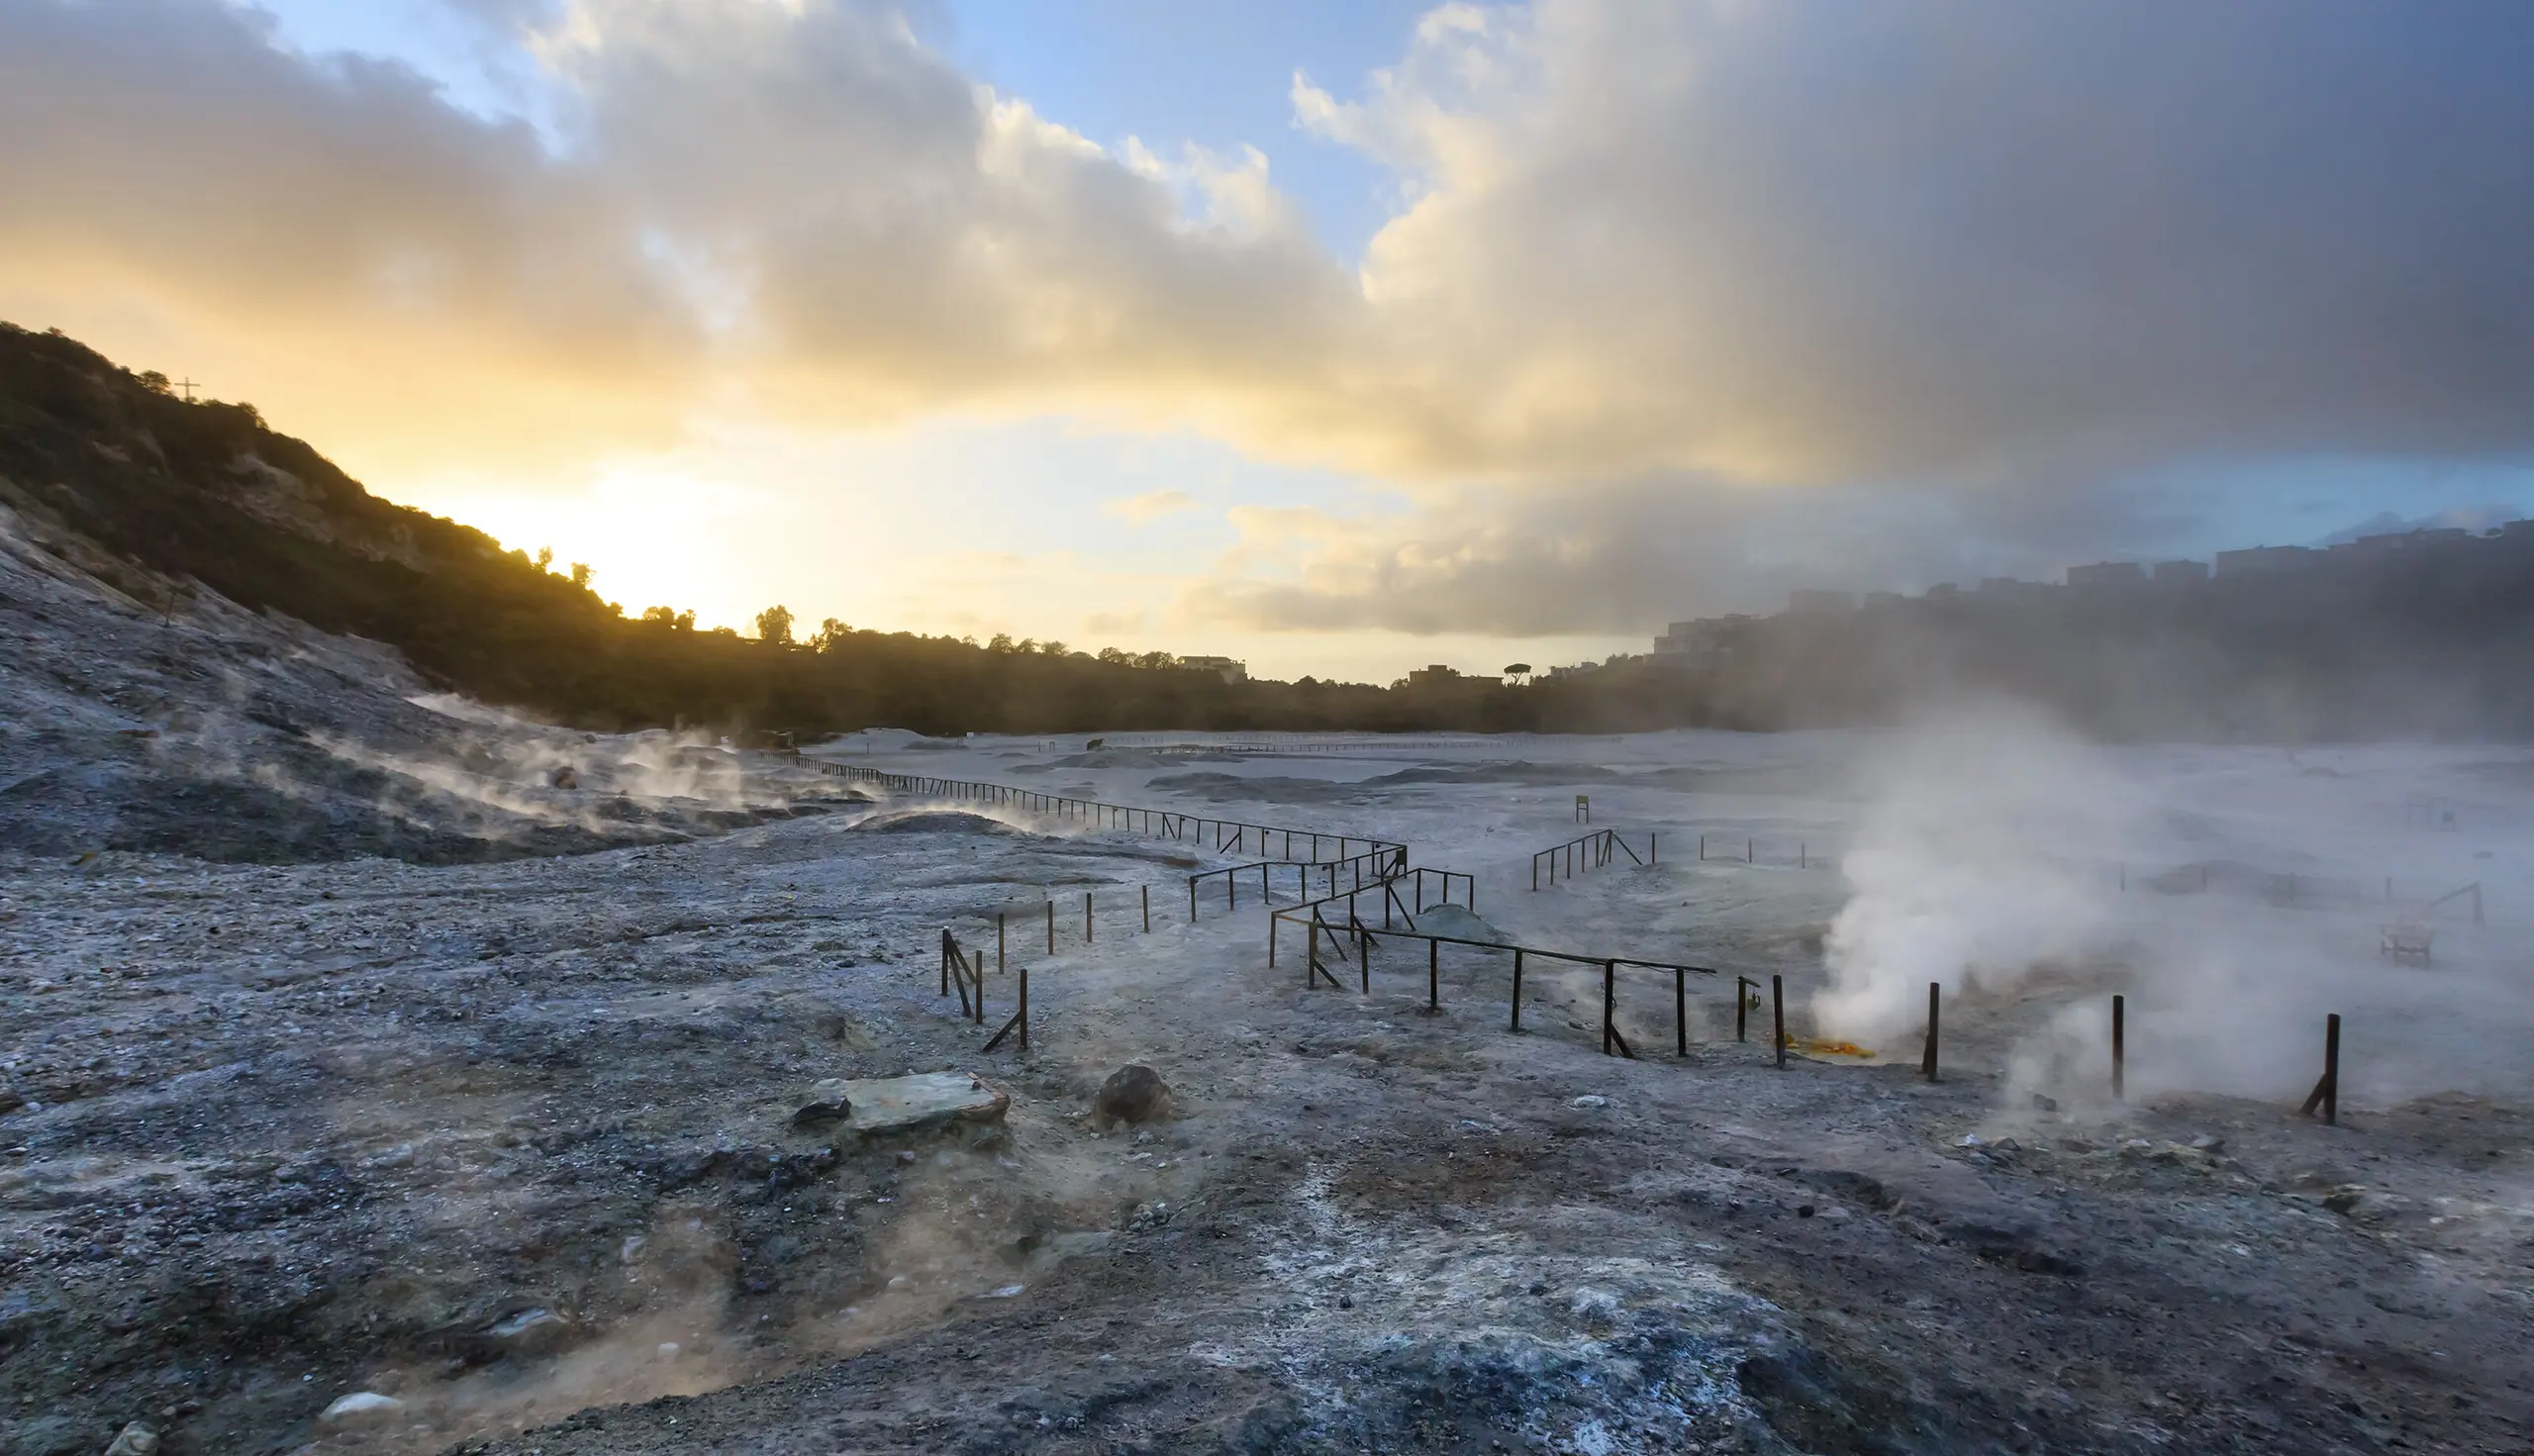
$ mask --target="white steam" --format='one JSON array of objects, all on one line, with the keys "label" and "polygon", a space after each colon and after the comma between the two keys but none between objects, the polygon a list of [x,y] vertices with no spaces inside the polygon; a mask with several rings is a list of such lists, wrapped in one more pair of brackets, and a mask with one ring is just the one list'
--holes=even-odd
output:
[{"label": "white steam", "polygon": [[1866,772],[1878,789],[1842,865],[1852,893],[1824,942],[1831,984],[1815,1003],[1816,1021],[1827,1033],[1878,1045],[1921,1024],[1930,982],[1953,994],[1974,985],[1999,990],[2041,965],[2097,952],[2120,928],[2115,857],[2136,832],[2141,797],[2105,757],[2027,710],[1999,705],[1923,722],[1901,734]]}]

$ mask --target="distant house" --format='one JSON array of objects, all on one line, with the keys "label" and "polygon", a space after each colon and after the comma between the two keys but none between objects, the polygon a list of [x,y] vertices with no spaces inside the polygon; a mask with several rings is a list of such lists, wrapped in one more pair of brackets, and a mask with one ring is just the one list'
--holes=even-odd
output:
[{"label": "distant house", "polygon": [[2153,580],[2160,584],[2206,582],[2210,577],[2210,569],[2206,563],[2194,560],[2174,560],[2157,563],[2153,569]]},{"label": "distant house", "polygon": [[1412,688],[1427,688],[1441,686],[1458,681],[1464,676],[1445,664],[1432,664],[1424,668],[1413,670],[1408,674],[1408,685]]},{"label": "distant house", "polygon": [[2131,586],[2144,583],[2147,579],[2145,568],[2136,562],[2104,562],[2094,564],[2068,567],[2066,574],[2067,585],[2073,588],[2098,589]]},{"label": "distant house", "polygon": [[2215,575],[2222,578],[2272,573],[2297,569],[2319,560],[2322,554],[2300,546],[2263,546],[2217,552],[2215,558]]},{"label": "distant house", "polygon": [[1247,675],[1245,661],[1222,656],[1184,656],[1177,657],[1177,665],[1182,669],[1215,671],[1226,684],[1238,684],[1246,681]]},{"label": "distant house", "polygon": [[1789,593],[1787,612],[1792,615],[1808,617],[1841,615],[1853,612],[1856,607],[1856,598],[1852,592],[1827,590],[1796,590]]}]

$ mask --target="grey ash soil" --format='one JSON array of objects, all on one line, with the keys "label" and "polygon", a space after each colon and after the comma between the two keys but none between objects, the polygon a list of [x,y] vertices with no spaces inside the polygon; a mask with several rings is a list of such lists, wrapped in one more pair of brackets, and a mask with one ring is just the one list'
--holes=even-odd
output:
[{"label": "grey ash soil", "polygon": [[[1370,993],[1304,990],[1291,951],[1269,968],[1255,903],[1188,924],[1184,874],[1225,862],[1196,846],[991,818],[926,801],[870,805],[815,765],[671,739],[563,732],[434,696],[392,653],[200,597],[154,611],[165,584],[0,520],[0,1441],[27,1456],[95,1456],[133,1419],[156,1425],[168,1455],[929,1451],[2510,1452],[2529,1450],[2534,1159],[2523,1098],[2356,1106],[2336,1130],[2268,1105],[2208,1099],[2034,1114],[1998,1074],[2058,1006],[2053,989],[1948,1007],[1949,1077],[1803,1060],[1781,1072],[1731,1037],[1730,982],[1694,981],[1692,1055],[1672,1059],[1669,980],[1627,982],[1620,1020],[1645,1062],[1599,1056],[1596,978],[1533,968],[1520,1037],[1509,1034],[1501,954],[1452,951],[1429,1017],[1421,956],[1383,950]],[[1537,896],[1514,894],[1527,848],[1563,838],[1574,785],[1642,822],[1821,844],[1817,775],[1742,746],[1693,770],[1701,802],[1657,802],[1669,781],[1517,764],[1288,790],[1343,809],[1266,808],[1280,786],[1190,785],[1268,815],[1469,853],[1495,922],[1534,945],[1644,941],[1686,959],[1815,987],[1836,877],[1764,864],[1616,869]],[[957,1135],[866,1140],[790,1119],[819,1079],[971,1070],[1012,1094],[1004,1124]],[[998,779],[1045,767],[1110,798],[1168,803],[1172,755],[1044,756],[897,737],[876,765]],[[1016,973],[990,971],[982,1024],[939,995],[939,930],[989,948],[1002,911],[1008,962],[1031,969],[1031,1048],[980,1050],[1017,997]],[[1159,1069],[1182,1116],[1101,1136],[1092,1093],[1126,1062]],[[354,1422],[320,1413],[363,1390],[402,1403]]]},{"label": "grey ash soil", "polygon": [[[2528,1172],[2523,1114],[2460,1099],[2354,1115],[2331,1130],[2266,1106],[2206,1101],[2022,1127],[2010,1152],[1958,1147],[1966,1128],[1996,1129],[2000,1085],[1973,1064],[1932,1088],[1904,1068],[1765,1064],[1758,1047],[1712,1042],[1667,1057],[1668,988],[1631,987],[1627,1025],[1648,1061],[1599,1056],[1591,985],[1536,982],[1522,1037],[1505,1033],[1502,967],[1446,962],[1441,1016],[1423,1016],[1424,968],[1384,956],[1371,995],[1303,990],[1289,960],[1268,971],[1254,916],[1185,925],[1175,845],[1045,835],[944,816],[881,833],[836,817],[762,825],[708,842],[442,868],[374,860],[263,868],[131,855],[12,863],[0,920],[10,1108],[0,1134],[0,1438],[12,1452],[97,1452],[128,1419],[160,1423],[170,1452],[1455,1451],[2517,1451],[2528,1442],[2526,1232],[2488,1193]],[[816,1079],[972,1068],[1014,1094],[1002,1129],[864,1145],[792,1128],[788,1114]],[[1011,926],[1012,951],[1034,966],[1032,1050],[982,1057],[983,1031],[940,1002],[931,937],[1051,892],[1068,909],[1052,958],[1034,919]],[[1098,1082],[1127,1060],[1160,1069],[1184,1115],[1142,1134],[1096,1135],[1086,1113]],[[316,1421],[330,1401],[367,1388],[407,1403],[390,1420],[350,1430]],[[1088,886],[1109,918],[1088,949],[1070,918]],[[1127,909],[1147,884],[1163,914],[1149,938]],[[1714,986],[1699,987],[1701,1025],[1730,1017]],[[1011,1005],[1010,978],[989,975],[990,1022]]]}]

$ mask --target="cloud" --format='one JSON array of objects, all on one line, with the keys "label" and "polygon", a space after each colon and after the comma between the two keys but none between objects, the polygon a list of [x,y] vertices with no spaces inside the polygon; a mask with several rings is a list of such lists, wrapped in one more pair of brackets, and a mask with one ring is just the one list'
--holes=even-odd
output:
[{"label": "cloud", "polygon": [[1146,618],[1144,612],[1138,609],[1125,612],[1103,612],[1091,614],[1083,621],[1083,631],[1092,637],[1117,637],[1130,635],[1144,631]]},{"label": "cloud", "polygon": [[1133,525],[1140,526],[1171,515],[1196,510],[1196,498],[1179,489],[1159,489],[1128,498],[1117,499],[1104,503],[1103,509],[1125,520]]},{"label": "cloud", "polygon": [[2533,179],[2513,140],[2534,131],[2534,91],[2518,79],[2534,15],[2498,7],[2438,16],[2365,3],[2257,3],[2216,8],[2095,3],[1985,10],[1935,4],[1819,7],[1541,0],[1531,8],[1439,11],[1407,58],[1348,103],[1298,80],[1299,121],[1405,170],[1414,202],[1373,241],[1362,283],[1393,361],[1400,463],[1525,475],[1686,468],[1747,480],[2080,475],[2179,459],[2275,451],[2522,453],[2534,440]]},{"label": "cloud", "polygon": [[[1756,484],[1986,483],[2035,497],[2191,460],[2320,453],[2486,458],[2534,448],[2534,180],[2517,139],[2534,134],[2533,12],[2498,5],[2416,12],[2348,0],[2149,7],[2111,0],[1977,11],[1936,3],[1842,7],[1565,0],[1430,11],[1399,63],[1339,92],[1296,77],[1297,122],[1391,168],[1401,209],[1352,269],[1325,252],[1258,150],[1099,146],[963,74],[880,0],[465,0],[465,13],[520,36],[546,129],[480,119],[398,65],[289,52],[255,14],[210,0],[15,0],[0,25],[0,307],[29,323],[152,340],[150,363],[230,369],[286,425],[380,455],[487,460],[656,443],[700,412],[756,412],[818,430],[951,413],[1054,412],[1206,432],[1263,456],[1413,479],[1532,486],[1662,479],[1690,492]],[[1477,540],[1453,547],[1516,561],[1538,547]]]},{"label": "cloud", "polygon": [[1505,486],[1439,493],[1390,511],[1343,516],[1318,510],[1241,508],[1229,513],[1239,538],[1207,575],[1182,589],[1176,611],[1191,624],[1282,632],[1376,631],[1514,636],[1644,633],[1653,624],[1727,611],[1776,611],[1790,590],[1812,587],[1916,589],[1945,580],[1969,583],[1994,574],[2052,580],[2068,562],[2095,559],[2100,539],[2121,539],[2152,553],[2182,522],[2165,491],[2149,488],[2079,491],[2043,510],[2024,497],[1973,489],[1907,493],[1856,485],[1786,493],[1660,476],[1626,483],[1545,491]]}]

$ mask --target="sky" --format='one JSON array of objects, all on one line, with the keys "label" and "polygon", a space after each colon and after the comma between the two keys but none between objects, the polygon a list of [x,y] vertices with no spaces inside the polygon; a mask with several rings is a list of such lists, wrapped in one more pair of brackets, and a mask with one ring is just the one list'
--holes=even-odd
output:
[{"label": "sky", "polygon": [[1900,589],[2401,527],[2534,515],[2534,9],[2287,0],[2196,6],[1571,0],[1437,5],[1281,0],[8,0],[0,38],[0,315],[248,402],[382,494],[590,565],[603,596],[739,627],[775,601],[806,621],[1241,656],[1260,674],[1385,681],[1428,661],[1481,671],[1640,651],[1668,620],[1777,607],[1791,588]]}]

